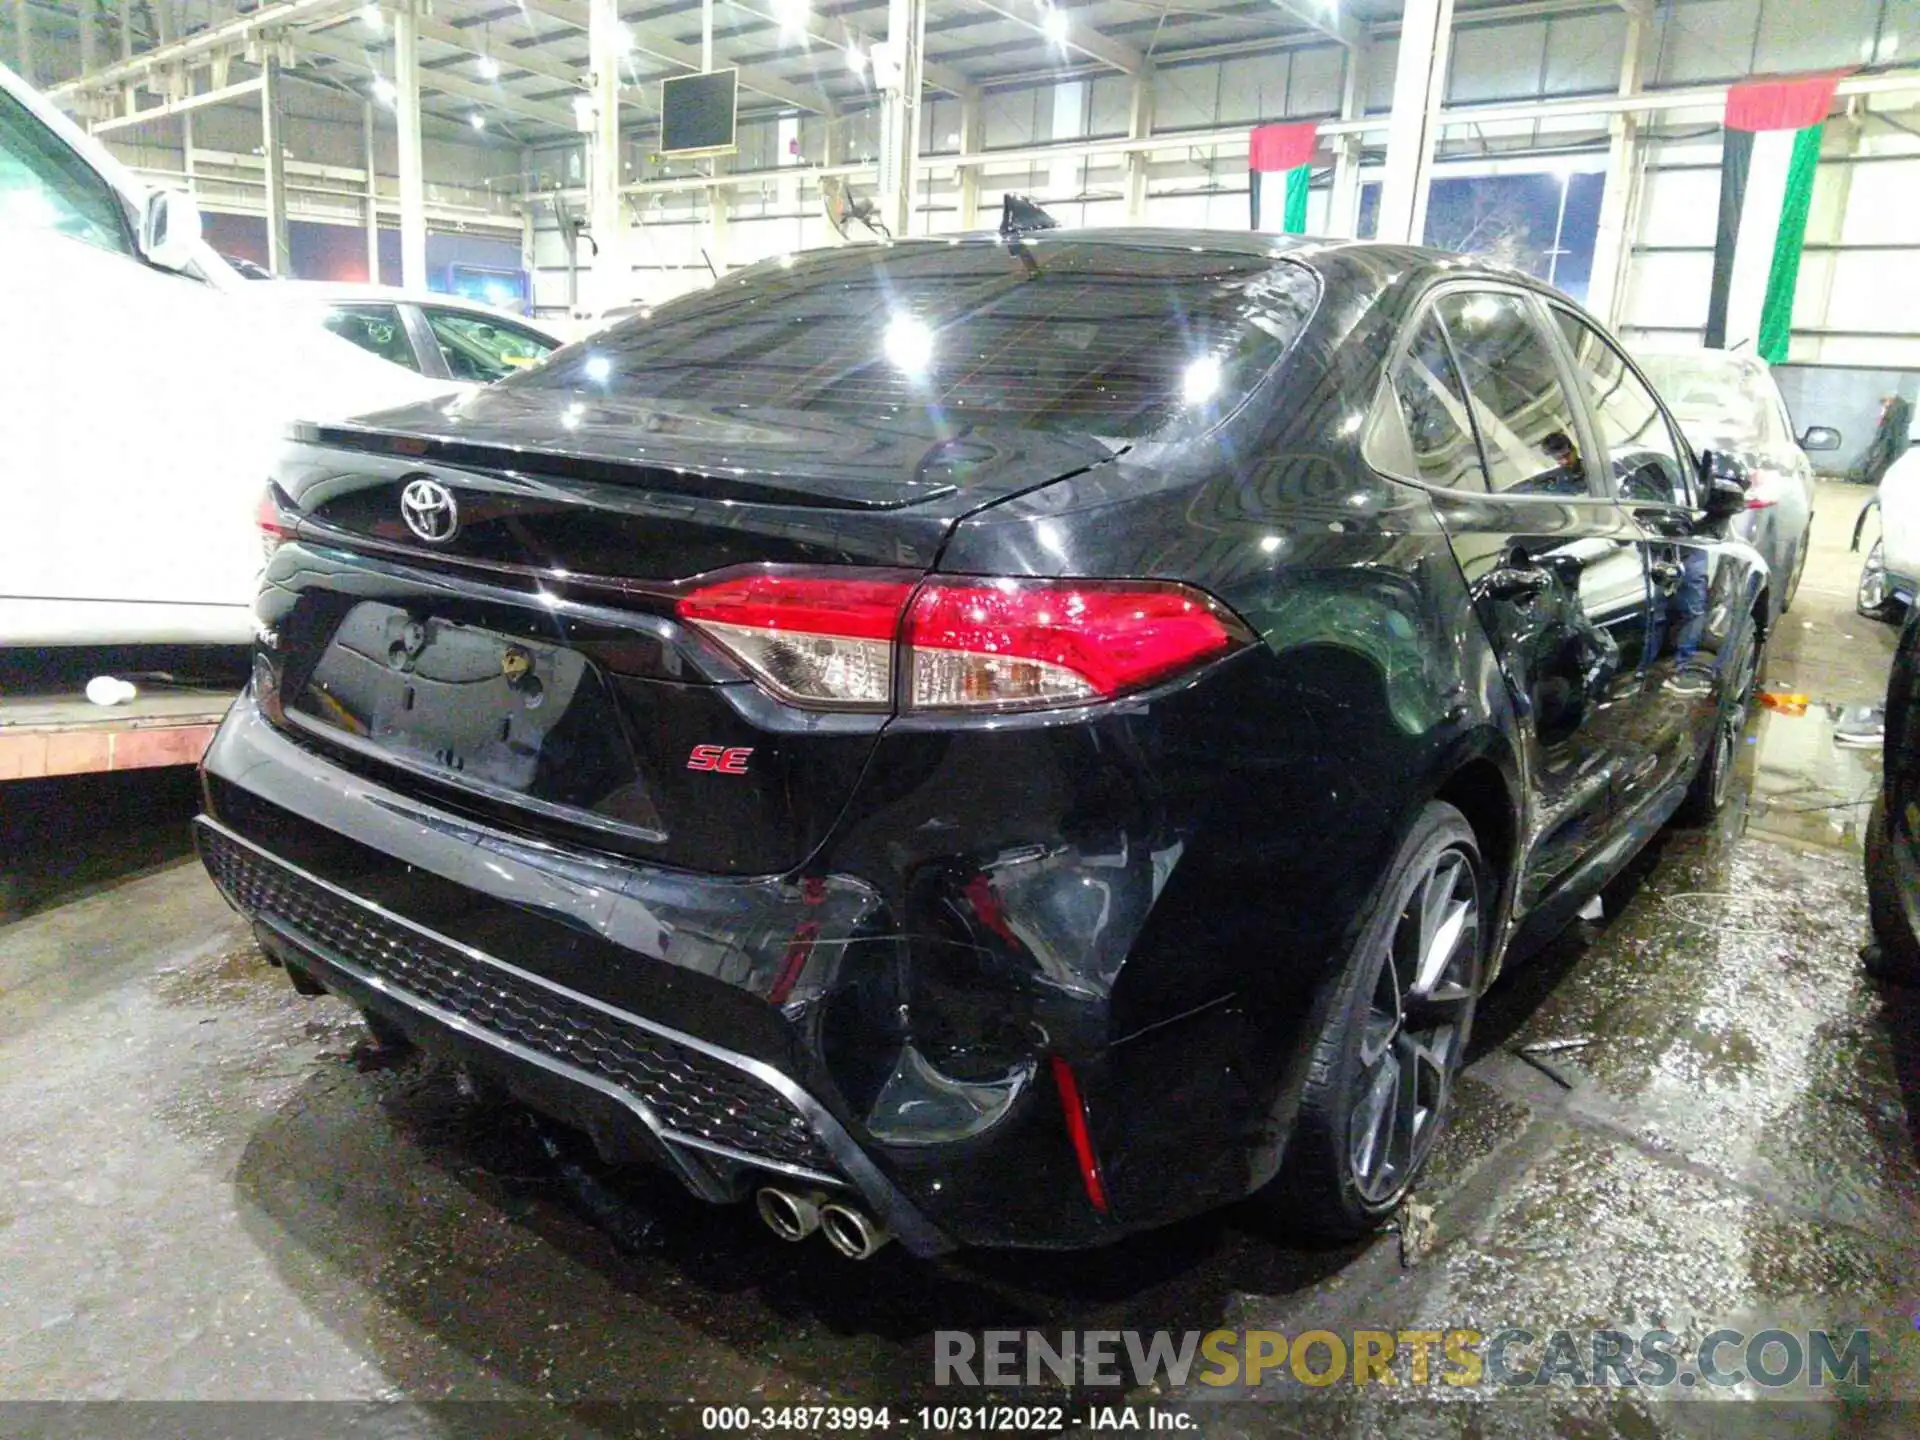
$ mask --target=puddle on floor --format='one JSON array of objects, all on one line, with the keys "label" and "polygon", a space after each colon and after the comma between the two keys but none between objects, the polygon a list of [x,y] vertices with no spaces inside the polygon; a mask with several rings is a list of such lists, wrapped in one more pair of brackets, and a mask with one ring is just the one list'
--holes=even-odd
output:
[{"label": "puddle on floor", "polygon": [[1880,749],[1836,746],[1833,733],[1841,707],[1816,701],[1801,716],[1773,710],[1759,710],[1747,733],[1747,756],[1736,779],[1745,798],[1742,829],[1792,841],[1859,852],[1868,812],[1881,777]]}]

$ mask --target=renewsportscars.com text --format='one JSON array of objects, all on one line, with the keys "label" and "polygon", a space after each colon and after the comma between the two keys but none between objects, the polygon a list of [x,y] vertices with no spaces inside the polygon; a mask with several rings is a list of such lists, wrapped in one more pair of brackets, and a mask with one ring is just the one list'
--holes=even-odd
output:
[{"label": "renewsportscars.com text", "polygon": [[1872,1332],[1858,1328],[1848,1332],[1718,1329],[1691,1343],[1667,1329],[1531,1332],[1517,1327],[1491,1331],[1458,1328],[1443,1330],[1274,1331],[1146,1332],[1132,1330],[935,1332],[935,1385],[968,1387],[1157,1386],[1178,1390],[1192,1384],[1222,1388],[1284,1384],[1323,1389],[1335,1386],[1542,1387],[1669,1389],[1754,1387],[1763,1390],[1867,1384],[1871,1364]]}]

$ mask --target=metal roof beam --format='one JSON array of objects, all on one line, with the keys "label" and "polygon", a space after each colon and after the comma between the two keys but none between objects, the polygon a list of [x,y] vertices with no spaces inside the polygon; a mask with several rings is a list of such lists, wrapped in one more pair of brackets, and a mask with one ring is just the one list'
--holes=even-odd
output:
[{"label": "metal roof beam", "polygon": [[[738,66],[738,79],[741,87],[799,109],[830,116],[834,111],[833,101],[821,90],[782,79],[757,66]],[[628,24],[635,49],[697,73],[702,67],[699,46],[686,45],[646,27]],[[588,29],[587,6],[579,0],[525,0],[528,10],[562,20],[584,32]],[[716,55],[715,64],[724,67],[728,62]]]},{"label": "metal roof beam", "polygon": [[[1150,63],[1142,52],[1095,29],[1083,21],[1073,20],[1070,16],[1068,33],[1063,43],[1066,48],[1076,50],[1126,74],[1141,74]],[[1045,31],[1039,8],[1034,6],[1031,13],[990,0],[973,0],[982,7],[1041,34]],[[1013,0],[1017,7],[1023,0]]]},{"label": "metal roof beam", "polygon": [[167,45],[161,46],[50,88],[46,93],[56,102],[130,81],[138,81],[174,63],[195,60],[211,52],[234,47],[262,30],[308,22],[354,6],[356,0],[285,0],[278,4],[270,4]]},{"label": "metal roof beam", "polygon": [[[926,87],[948,93],[964,100],[979,97],[979,83],[957,67],[924,58],[922,66],[922,78]],[[836,16],[810,12],[806,22],[806,36],[830,47],[843,57],[852,46],[864,45],[863,38]],[[755,3],[742,3],[736,0],[735,8],[778,25],[780,19]]]},{"label": "metal roof beam", "polygon": [[[1365,34],[1362,26],[1339,9],[1338,0],[1270,0],[1279,10],[1312,30],[1320,32],[1351,50],[1365,43]],[[1631,0],[1620,0],[1624,5]]]},{"label": "metal roof beam", "polygon": [[[423,71],[420,82],[422,87],[452,98],[518,115],[561,130],[572,132],[576,125],[571,110],[543,102],[524,99],[503,90],[464,81],[437,71]],[[370,52],[360,47],[318,35],[296,32],[288,37],[297,50],[365,69],[368,74],[378,73],[371,62]]]}]

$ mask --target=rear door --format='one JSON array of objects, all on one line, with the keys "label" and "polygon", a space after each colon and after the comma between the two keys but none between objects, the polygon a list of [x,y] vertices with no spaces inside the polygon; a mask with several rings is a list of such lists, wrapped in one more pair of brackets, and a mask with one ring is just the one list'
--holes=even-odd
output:
[{"label": "rear door", "polygon": [[1557,350],[1543,329],[1537,302],[1522,290],[1478,286],[1446,288],[1436,296],[1396,374],[1395,386],[1413,429],[1426,431],[1414,444],[1436,455],[1461,446],[1442,432],[1467,428],[1483,457],[1479,473],[1435,491],[1435,501],[1524,723],[1531,805],[1531,855],[1521,882],[1523,905],[1532,906],[1593,853],[1610,833],[1615,773],[1633,752],[1619,705],[1646,618],[1638,533],[1595,483],[1587,421],[1569,390]]},{"label": "rear door", "polygon": [[1682,665],[1710,665],[1709,602],[1720,554],[1715,543],[1692,534],[1697,510],[1692,453],[1650,389],[1615,345],[1579,316],[1556,304],[1552,309],[1594,419],[1608,487],[1633,516],[1650,588],[1642,638],[1629,659],[1634,670],[1635,754],[1618,776],[1619,797],[1624,810],[1636,811],[1686,774],[1712,722],[1713,702],[1664,688]]}]

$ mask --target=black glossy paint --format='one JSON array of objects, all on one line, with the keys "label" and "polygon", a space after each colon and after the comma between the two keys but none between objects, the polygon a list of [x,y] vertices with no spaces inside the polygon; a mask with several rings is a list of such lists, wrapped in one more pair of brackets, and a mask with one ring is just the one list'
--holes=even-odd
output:
[{"label": "black glossy paint", "polygon": [[[207,754],[208,812],[239,834],[368,901],[568,988],[782,1068],[847,1128],[891,1188],[954,1243],[1087,1245],[1248,1194],[1278,1168],[1316,1001],[1352,944],[1359,916],[1413,817],[1438,794],[1466,812],[1502,882],[1496,966],[1557,930],[1673,812],[1693,774],[1721,699],[1665,693],[1661,657],[1644,653],[1657,559],[1679,546],[1705,549],[1713,582],[1707,654],[1746,633],[1767,576],[1757,557],[1685,511],[1635,515],[1607,498],[1439,493],[1377,471],[1367,462],[1369,419],[1401,332],[1436,284],[1524,285],[1424,251],[1168,232],[1103,232],[1071,243],[1113,246],[1117,260],[1197,245],[1311,270],[1321,300],[1287,354],[1211,432],[1163,441],[983,428],[965,476],[944,472],[940,438],[912,416],[877,425],[624,403],[566,423],[567,391],[518,388],[315,434],[288,452],[275,483],[300,525],[266,572],[256,681]],[[1241,617],[1260,642],[1149,692],[1082,710],[978,719],[809,713],[776,703],[672,613],[692,577],[757,561],[996,576],[1163,578],[1203,588]],[[580,716],[534,716],[512,683],[476,672],[472,704],[524,742],[516,759],[441,721],[466,769],[401,733],[409,619],[426,650],[522,646],[536,677]],[[1057,1054],[1075,1066],[1111,1209],[1088,1204],[1048,1066]],[[426,474],[459,496],[464,523],[449,544],[422,546],[400,524],[399,490]],[[753,747],[746,777],[686,770],[694,744]],[[1514,595],[1497,576],[1517,560],[1552,577],[1545,591]],[[1601,562],[1620,583],[1596,606],[1581,577]],[[1045,268],[1052,238],[1037,238],[1023,261]]]}]

